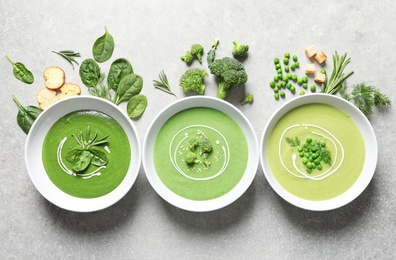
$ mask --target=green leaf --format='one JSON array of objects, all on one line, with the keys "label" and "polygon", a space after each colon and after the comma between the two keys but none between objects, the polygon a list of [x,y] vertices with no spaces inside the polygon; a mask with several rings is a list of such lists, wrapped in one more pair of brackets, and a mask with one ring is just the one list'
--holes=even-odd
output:
[{"label": "green leaf", "polygon": [[110,59],[112,55],[114,48],[114,40],[112,36],[108,31],[106,27],[105,28],[105,34],[97,39],[94,43],[92,50],[93,55],[95,60],[100,63],[102,63]]},{"label": "green leaf", "polygon": [[137,95],[141,92],[143,85],[143,80],[139,75],[135,74],[129,74],[122,79],[119,84],[118,87],[117,91],[118,99],[116,102],[117,105],[123,101],[127,101],[133,97],[133,96]]},{"label": "green leaf", "polygon": [[91,149],[90,147],[90,151],[92,155],[91,163],[94,165],[99,167],[102,166],[106,165],[108,163],[108,159],[106,153],[96,148],[92,147]]},{"label": "green leaf", "polygon": [[100,68],[98,64],[92,59],[87,59],[82,62],[82,63],[80,67],[79,74],[82,81],[85,86],[90,87],[96,87],[100,82],[101,77]]},{"label": "green leaf", "polygon": [[39,116],[42,111],[39,107],[31,106],[23,107],[14,95],[13,97],[14,102],[17,104],[19,110],[16,119],[17,117],[17,122],[21,129],[27,134],[32,126],[37,117]]},{"label": "green leaf", "polygon": [[13,73],[15,77],[16,78],[21,81],[28,84],[32,84],[34,81],[34,77],[31,71],[28,70],[25,66],[25,65],[19,62],[14,63],[7,54],[6,57],[8,60],[13,66]]},{"label": "green leaf", "polygon": [[133,73],[133,69],[132,66],[128,60],[124,58],[119,58],[112,63],[109,71],[107,79],[109,87],[112,89],[117,90],[119,84],[122,79],[126,76]]},{"label": "green leaf", "polygon": [[141,116],[145,110],[148,104],[147,97],[143,95],[135,95],[137,96],[133,96],[128,102],[127,107],[127,111],[128,115],[132,120]]},{"label": "green leaf", "polygon": [[66,153],[65,158],[68,162],[73,163],[74,161],[74,159],[77,153],[81,151],[80,149],[74,149],[70,150],[70,151]]},{"label": "green leaf", "polygon": [[89,151],[83,150],[79,150],[81,151],[77,152],[74,158],[72,169],[76,172],[80,172],[84,170],[88,167],[91,162],[91,152]]}]

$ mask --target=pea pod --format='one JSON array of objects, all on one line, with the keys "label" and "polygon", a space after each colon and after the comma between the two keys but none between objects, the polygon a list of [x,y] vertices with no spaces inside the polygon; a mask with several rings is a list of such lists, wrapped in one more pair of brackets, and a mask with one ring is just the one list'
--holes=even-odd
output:
[{"label": "pea pod", "polygon": [[14,102],[17,104],[19,110],[17,116],[17,122],[21,129],[27,134],[32,126],[34,122],[39,115],[42,111],[40,108],[33,106],[29,106],[23,107],[14,95],[13,97]]},{"label": "pea pod", "polygon": [[92,50],[93,55],[95,60],[100,63],[102,63],[110,59],[112,55],[114,48],[114,40],[112,36],[108,31],[106,27],[105,28],[105,34],[97,39],[94,43]]},{"label": "pea pod", "polygon": [[116,92],[118,97],[116,102],[115,102],[117,105],[124,101],[128,101],[130,99],[134,96],[139,94],[142,89],[143,85],[143,80],[139,75],[135,74],[129,74],[123,78],[118,86],[117,92]]},{"label": "pea pod", "polygon": [[28,84],[32,84],[34,81],[34,77],[31,71],[28,70],[25,66],[25,65],[19,62],[13,62],[7,54],[6,57],[8,60],[13,66],[13,73],[15,77],[16,78],[21,81]]},{"label": "pea pod", "polygon": [[107,79],[109,87],[112,89],[117,90],[119,84],[122,79],[126,76],[133,73],[133,69],[132,66],[128,60],[124,58],[120,58],[116,60],[111,64]]},{"label": "pea pod", "polygon": [[127,111],[128,115],[132,120],[141,116],[145,110],[148,104],[147,97],[143,95],[135,95],[137,96],[133,96],[128,102],[127,107]]}]

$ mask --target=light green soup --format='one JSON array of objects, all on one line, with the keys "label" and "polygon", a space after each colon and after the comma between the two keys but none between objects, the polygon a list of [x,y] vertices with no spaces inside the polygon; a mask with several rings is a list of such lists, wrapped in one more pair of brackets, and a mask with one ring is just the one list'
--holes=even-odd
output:
[{"label": "light green soup", "polygon": [[[185,109],[171,117],[161,128],[156,139],[154,147],[154,164],[158,175],[162,182],[173,192],[182,197],[193,200],[208,200],[220,197],[234,188],[241,179],[247,166],[248,154],[248,146],[245,135],[237,123],[227,115],[220,111],[214,109],[202,107]],[[193,152],[196,156],[196,161],[193,163],[188,163],[186,158],[187,154]],[[212,148],[210,152],[203,152],[201,144],[210,142]]]},{"label": "light green soup", "polygon": [[[68,114],[61,118],[51,127],[44,140],[42,154],[42,158],[45,170],[50,179],[59,189],[72,196],[84,198],[96,198],[107,194],[116,188],[123,180],[128,170],[130,162],[131,152],[129,141],[125,132],[118,122],[106,114],[96,111],[82,110]],[[80,172],[73,171],[73,162],[69,162],[67,158],[68,151],[81,149],[81,145],[73,138],[73,135],[79,139],[80,134],[84,135],[84,138],[92,140],[96,134],[97,141],[109,134],[105,143],[95,146],[95,148],[105,154],[108,163],[102,166],[97,166],[90,163],[88,167]],[[90,130],[89,133],[90,138],[86,138],[88,125]]]},{"label": "light green soup", "polygon": [[[295,108],[282,117],[275,126],[270,136],[268,144],[268,159],[272,173],[281,186],[289,192],[300,198],[315,201],[326,200],[334,198],[344,193],[355,183],[362,171],[365,158],[365,144],[361,133],[358,127],[350,116],[344,112],[332,106],[323,104],[309,104]],[[307,155],[300,154],[298,147],[291,145],[287,138],[295,140],[296,136],[301,142],[300,147],[305,143],[307,137],[318,142],[325,142],[325,148],[331,153],[331,161],[327,163],[321,163],[321,169],[314,168],[309,174],[307,171],[307,161],[303,162],[303,158]]]}]

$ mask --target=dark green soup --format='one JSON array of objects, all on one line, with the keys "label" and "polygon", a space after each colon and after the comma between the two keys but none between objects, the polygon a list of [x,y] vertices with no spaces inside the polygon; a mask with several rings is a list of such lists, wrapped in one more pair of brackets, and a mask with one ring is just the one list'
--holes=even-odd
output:
[{"label": "dark green soup", "polygon": [[76,197],[85,198],[96,198],[107,194],[114,190],[123,180],[128,170],[131,156],[131,151],[129,141],[125,132],[119,123],[109,116],[101,112],[88,110],[82,110],[67,114],[56,122],[49,130],[44,140],[42,154],[42,158],[45,169],[50,179],[59,189],[68,194]]}]

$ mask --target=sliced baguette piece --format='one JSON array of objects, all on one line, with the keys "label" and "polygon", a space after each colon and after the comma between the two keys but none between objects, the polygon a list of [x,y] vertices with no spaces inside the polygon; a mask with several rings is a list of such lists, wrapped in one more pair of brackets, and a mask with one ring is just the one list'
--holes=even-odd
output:
[{"label": "sliced baguette piece", "polygon": [[65,82],[65,72],[59,67],[55,66],[51,66],[45,69],[43,74],[45,82],[45,86],[49,89],[58,89],[62,87]]},{"label": "sliced baguette piece", "polygon": [[57,91],[56,90],[48,89],[47,87],[43,87],[45,88],[40,89],[37,95],[37,99],[39,106],[42,110],[44,110],[49,106],[54,103],[58,101],[59,99],[57,95]]},{"label": "sliced baguette piece", "polygon": [[68,97],[80,95],[81,91],[81,89],[79,85],[72,83],[66,83],[59,89],[58,96],[59,100]]}]

